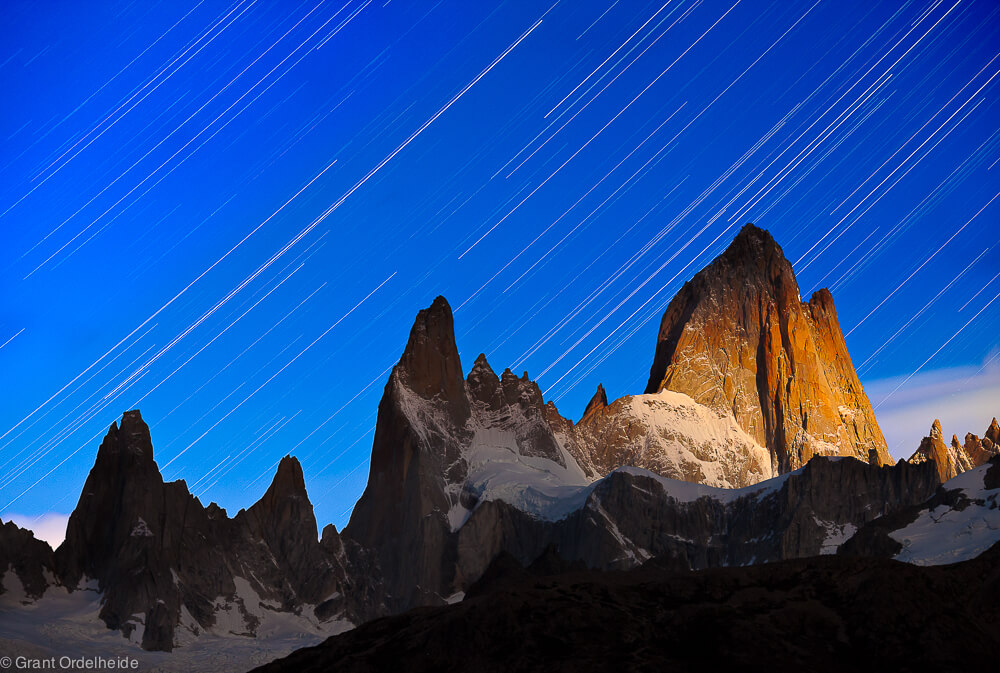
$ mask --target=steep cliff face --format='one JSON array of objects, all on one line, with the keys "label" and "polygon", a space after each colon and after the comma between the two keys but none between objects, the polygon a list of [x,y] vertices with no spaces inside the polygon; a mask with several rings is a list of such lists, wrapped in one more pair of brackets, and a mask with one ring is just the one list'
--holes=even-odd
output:
[{"label": "steep cliff face", "polygon": [[589,481],[571,455],[559,430],[569,431],[558,412],[544,404],[538,386],[525,374],[519,378],[507,369],[498,377],[481,354],[465,380],[455,340],[452,311],[444,298],[440,297],[418,314],[405,349],[388,382],[379,406],[368,485],[353,512],[344,536],[373,551],[382,570],[391,606],[439,603],[461,585],[458,536],[454,534],[483,502],[505,498],[543,518],[567,490],[580,487]]},{"label": "steep cliff face", "polygon": [[957,435],[953,435],[950,445],[945,443],[940,421],[936,419],[932,425],[929,435],[923,438],[920,445],[907,462],[916,464],[933,460],[942,481],[947,481],[962,473],[986,463],[996,456],[1000,454],[1000,448],[997,444],[997,438],[1000,433],[995,417],[982,439],[971,433],[966,433],[964,442],[960,442]]},{"label": "steep cliff face", "polygon": [[589,568],[628,569],[655,557],[673,559],[674,566],[693,569],[744,565],[833,553],[860,528],[877,518],[927,500],[940,482],[932,465],[874,466],[854,459],[818,457],[797,471],[740,489],[719,489],[667,479],[644,470],[621,468],[595,484],[582,508],[556,524],[552,539],[565,559],[584,561]]},{"label": "steep cliff face", "polygon": [[353,511],[343,535],[374,551],[387,579],[387,591],[403,604],[424,602],[420,594],[435,593],[448,582],[443,558],[450,554],[447,538],[450,527],[447,515],[458,495],[448,491],[448,485],[463,482],[468,468],[460,449],[470,441],[472,434],[465,426],[471,412],[455,340],[452,313],[444,297],[438,297],[429,308],[419,311],[400,361],[393,369],[380,402],[367,486]]},{"label": "steep cliff face", "polygon": [[191,636],[219,629],[253,636],[269,613],[284,612],[318,621],[338,617],[357,621],[378,611],[376,606],[364,606],[349,598],[348,557],[334,530],[318,542],[316,525],[298,462],[289,456],[283,459],[270,487],[260,501],[231,520],[215,503],[204,508],[181,481],[164,483],[155,461],[149,431],[138,411],[129,411],[111,428],[102,443],[78,503],[68,523],[66,539],[55,553],[56,582],[71,590],[95,580],[103,595],[100,617],[106,625],[149,650],[172,650],[182,630]]},{"label": "steep cliff face", "polygon": [[774,471],[781,473],[798,468],[813,455],[853,456],[867,462],[873,449],[880,465],[892,462],[870,405],[851,363],[829,291],[818,290],[808,302],[802,302],[792,267],[770,234],[748,223],[725,252],[688,282],[670,303],[662,319],[646,393],[671,390],[689,395],[694,401],[734,417],[739,425],[760,445],[770,449]]}]

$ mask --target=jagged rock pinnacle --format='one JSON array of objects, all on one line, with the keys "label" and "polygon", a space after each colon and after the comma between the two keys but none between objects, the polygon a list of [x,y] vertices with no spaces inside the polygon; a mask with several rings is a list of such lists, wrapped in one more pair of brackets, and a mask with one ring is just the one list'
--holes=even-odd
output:
[{"label": "jagged rock pinnacle", "polygon": [[608,406],[608,398],[602,384],[598,384],[597,389],[594,395],[588,403],[581,418],[585,418],[591,414],[596,412]]},{"label": "jagged rock pinnacle", "polygon": [[989,436],[992,430],[996,427],[995,421],[982,439],[971,433],[966,434],[963,442],[959,441],[957,434],[953,434],[950,446],[944,443],[942,427],[939,420],[935,420],[928,436],[924,438],[908,462],[915,464],[934,460],[942,482],[946,481],[966,471],[987,463],[997,455],[1000,451],[996,444]]},{"label": "jagged rock pinnacle", "polygon": [[260,502],[272,502],[277,499],[290,496],[301,497],[306,495],[306,488],[301,466],[298,460],[290,455],[286,455],[280,461],[271,484]]},{"label": "jagged rock pinnacle", "polygon": [[994,445],[1000,443],[1000,423],[999,425],[997,419],[995,416],[985,434],[985,437],[991,440]]},{"label": "jagged rock pinnacle", "polygon": [[464,397],[464,379],[459,355],[455,340],[452,310],[444,297],[438,296],[428,308],[419,311],[412,327],[407,345],[397,366],[397,373],[408,388],[427,399],[440,394],[444,399],[455,400]]}]

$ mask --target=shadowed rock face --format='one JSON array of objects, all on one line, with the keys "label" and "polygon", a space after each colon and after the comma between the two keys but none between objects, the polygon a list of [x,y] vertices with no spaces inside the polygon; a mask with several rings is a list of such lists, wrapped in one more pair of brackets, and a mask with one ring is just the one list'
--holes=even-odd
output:
[{"label": "shadowed rock face", "polygon": [[454,336],[453,313],[444,297],[438,296],[429,307],[419,312],[410,333],[407,345],[393,373],[406,388],[424,399],[437,399],[451,407],[456,421],[463,422],[468,414],[468,405],[465,393],[465,382],[460,359]]},{"label": "shadowed rock face", "polygon": [[685,393],[701,404],[734,416],[741,427],[772,453],[775,471],[781,474],[803,465],[812,455],[848,455],[867,461],[873,448],[880,464],[892,463],[873,412],[848,355],[829,290],[818,290],[808,302],[801,301],[792,267],[770,234],[748,223],[725,252],[688,282],[671,302],[662,318],[647,393],[669,390]]},{"label": "shadowed rock face", "polygon": [[[27,598],[39,598],[49,585],[46,573],[54,573],[54,558],[52,549],[47,542],[35,538],[32,531],[21,528],[11,521],[4,523],[0,521],[0,574],[11,569],[21,583]],[[0,595],[6,591],[0,582]]]},{"label": "shadowed rock face", "polygon": [[886,514],[927,501],[939,484],[935,470],[929,465],[873,466],[854,459],[831,460],[819,457],[797,472],[759,485],[764,489],[743,488],[737,497],[725,497],[726,491],[706,491],[702,497],[691,499],[671,494],[677,484],[662,486],[657,478],[634,472],[616,471],[597,484],[581,511],[555,525],[555,543],[565,559],[582,560],[589,568],[628,569],[654,557],[672,558],[677,566],[693,569],[763,563],[836,552],[838,545],[856,529]]},{"label": "shadowed rock face", "polygon": [[479,496],[468,488],[468,453],[477,432],[493,432],[511,445],[512,456],[547,459],[564,468],[566,463],[554,435],[548,410],[537,385],[525,374],[519,378],[507,369],[498,377],[481,354],[466,379],[461,378],[462,367],[455,342],[452,312],[445,300],[438,296],[429,308],[419,311],[404,351],[390,376],[379,406],[368,484],[353,511],[344,536],[373,551],[385,578],[388,603],[398,610],[412,605],[438,602],[453,592],[461,574],[458,541],[449,512],[475,509]]},{"label": "shadowed rock face", "polygon": [[[65,541],[54,554],[58,582],[72,590],[87,580],[96,580],[104,595],[100,616],[107,626],[130,638],[141,627],[141,646],[148,650],[171,650],[183,609],[190,613],[197,629],[212,629],[220,601],[240,612],[247,633],[253,635],[260,620],[253,614],[257,607],[245,604],[252,597],[238,593],[238,580],[280,611],[296,612],[306,605],[314,605],[320,619],[341,615],[358,621],[377,612],[377,607],[358,605],[347,595],[349,557],[333,529],[318,541],[316,524],[298,462],[289,456],[282,460],[272,483],[259,503],[231,519],[214,502],[205,508],[188,490],[184,481],[164,483],[154,460],[149,430],[137,410],[124,413],[120,425],[113,424],[101,445],[79,501],[69,521]],[[361,598],[367,593],[359,589],[355,594]]]},{"label": "shadowed rock face", "polygon": [[[367,487],[355,507],[343,535],[372,550],[384,572],[389,593],[405,603],[419,602],[419,594],[436,591],[448,583],[447,569],[441,558],[451,554],[448,540],[449,524],[446,515],[452,505],[446,493],[447,484],[464,480],[466,467],[460,448],[472,439],[465,426],[471,412],[456,343],[451,308],[443,297],[438,297],[429,308],[420,311],[410,332],[408,343],[397,365],[393,368],[379,406]],[[499,392],[491,389],[491,400],[499,405]]]}]

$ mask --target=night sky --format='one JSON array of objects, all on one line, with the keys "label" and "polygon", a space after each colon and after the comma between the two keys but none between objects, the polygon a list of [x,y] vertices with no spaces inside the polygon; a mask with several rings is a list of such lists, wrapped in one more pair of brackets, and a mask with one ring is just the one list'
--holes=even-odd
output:
[{"label": "night sky", "polygon": [[45,532],[65,524],[107,428],[125,409],[141,408],[165,479],[183,478],[203,503],[215,500],[233,514],[261,496],[280,457],[290,452],[301,460],[319,523],[343,526],[366,481],[378,400],[417,311],[442,293],[455,309],[458,344],[466,371],[482,351],[496,370],[528,371],[563,414],[576,420],[600,381],[612,397],[643,392],[661,315],[673,294],[750,220],[771,231],[793,263],[804,296],[830,286],[851,353],[895,456],[909,456],[936,416],[947,434],[983,431],[1000,406],[1000,8],[994,0],[916,2],[517,1],[100,2],[5,0],[0,8],[0,397],[0,515]]}]

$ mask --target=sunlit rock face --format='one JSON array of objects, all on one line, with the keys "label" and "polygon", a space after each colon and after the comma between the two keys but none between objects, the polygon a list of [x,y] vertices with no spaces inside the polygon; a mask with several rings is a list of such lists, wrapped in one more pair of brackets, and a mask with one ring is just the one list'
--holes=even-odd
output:
[{"label": "sunlit rock face", "polygon": [[725,252],[688,282],[674,298],[662,318],[646,393],[668,390],[682,393],[720,413],[731,414],[746,433],[769,450],[774,472],[783,473],[803,465],[813,455],[853,456],[867,462],[872,456],[880,465],[893,463],[868,399],[853,368],[828,290],[818,290],[807,303],[803,301],[790,263],[769,233],[748,223]]},{"label": "sunlit rock face", "polygon": [[939,420],[935,420],[928,436],[923,438],[920,445],[908,461],[914,464],[930,461],[935,463],[941,480],[946,481],[966,471],[985,464],[1000,453],[1000,448],[997,444],[997,439],[1000,433],[996,418],[991,423],[982,439],[971,433],[966,433],[964,442],[960,442],[957,435],[953,435],[950,445],[945,443],[941,424]]}]

